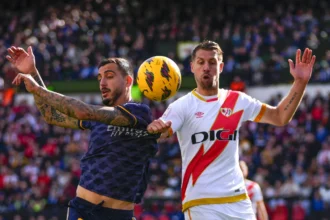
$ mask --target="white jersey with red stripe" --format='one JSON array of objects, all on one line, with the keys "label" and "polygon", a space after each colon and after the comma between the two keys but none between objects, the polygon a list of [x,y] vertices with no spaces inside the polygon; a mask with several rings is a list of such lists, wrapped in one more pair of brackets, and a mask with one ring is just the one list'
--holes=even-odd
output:
[{"label": "white jersey with red stripe", "polygon": [[238,130],[242,122],[249,120],[259,121],[266,109],[266,105],[242,92],[219,89],[218,95],[212,96],[203,96],[199,94],[194,90],[186,95],[171,103],[161,118],[164,121],[172,121],[171,132],[176,132],[178,137],[182,156],[182,193],[183,211],[190,207],[198,205],[230,203],[240,201],[248,198],[245,187],[242,173],[239,166],[239,161],[238,140],[239,142]]},{"label": "white jersey with red stripe", "polygon": [[253,206],[254,213],[257,213],[257,202],[263,201],[263,197],[261,189],[258,183],[255,182],[247,179],[245,180],[245,184],[247,191],[248,195],[252,203],[252,208]]}]

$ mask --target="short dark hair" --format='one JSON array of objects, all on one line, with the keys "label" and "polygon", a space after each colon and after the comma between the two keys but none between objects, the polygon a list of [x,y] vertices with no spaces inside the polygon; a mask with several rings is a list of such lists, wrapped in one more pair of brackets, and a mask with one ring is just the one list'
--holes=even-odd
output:
[{"label": "short dark hair", "polygon": [[223,52],[218,43],[209,40],[205,40],[197,45],[194,49],[192,53],[191,60],[192,62],[195,59],[197,51],[200,50],[210,50],[208,51],[215,50],[217,52],[218,56],[218,58],[222,60],[223,58]]},{"label": "short dark hair", "polygon": [[115,57],[113,58],[106,58],[101,61],[98,66],[98,69],[103,66],[111,63],[115,63],[124,76],[126,76],[128,75],[134,78],[133,69],[131,63],[127,60],[123,58],[119,58]]}]

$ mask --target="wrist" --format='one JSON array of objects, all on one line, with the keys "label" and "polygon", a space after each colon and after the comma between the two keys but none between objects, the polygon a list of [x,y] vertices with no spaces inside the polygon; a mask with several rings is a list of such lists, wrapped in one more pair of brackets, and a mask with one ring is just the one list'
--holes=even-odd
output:
[{"label": "wrist", "polygon": [[307,85],[309,80],[299,79],[295,79],[294,82],[295,84],[302,85],[306,86]]},{"label": "wrist", "polygon": [[41,92],[41,90],[44,88],[40,87],[42,86],[36,85],[36,87],[32,93],[35,95],[40,96]]},{"label": "wrist", "polygon": [[30,71],[30,75],[33,77],[37,76],[38,75],[38,71],[36,67],[35,67]]}]

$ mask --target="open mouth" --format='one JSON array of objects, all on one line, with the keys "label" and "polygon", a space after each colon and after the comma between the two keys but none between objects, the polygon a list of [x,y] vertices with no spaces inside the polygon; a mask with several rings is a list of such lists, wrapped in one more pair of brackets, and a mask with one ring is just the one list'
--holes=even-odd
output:
[{"label": "open mouth", "polygon": [[111,90],[109,89],[101,89],[101,93],[103,97],[107,95]]},{"label": "open mouth", "polygon": [[205,79],[210,79],[212,77],[210,75],[206,74],[204,74],[202,78]]}]

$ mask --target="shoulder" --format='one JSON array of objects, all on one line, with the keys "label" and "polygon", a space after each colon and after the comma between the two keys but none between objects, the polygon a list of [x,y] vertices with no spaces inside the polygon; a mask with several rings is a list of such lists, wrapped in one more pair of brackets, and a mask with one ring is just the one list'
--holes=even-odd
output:
[{"label": "shoulder", "polygon": [[149,112],[151,111],[149,106],[143,103],[133,102],[129,102],[118,106],[120,108],[122,108],[132,113],[135,112],[143,111],[144,112]]}]

